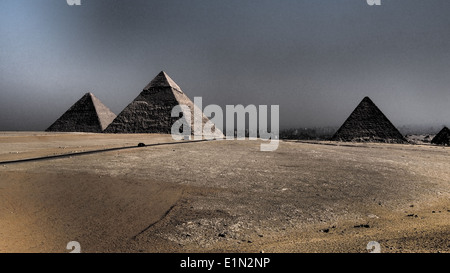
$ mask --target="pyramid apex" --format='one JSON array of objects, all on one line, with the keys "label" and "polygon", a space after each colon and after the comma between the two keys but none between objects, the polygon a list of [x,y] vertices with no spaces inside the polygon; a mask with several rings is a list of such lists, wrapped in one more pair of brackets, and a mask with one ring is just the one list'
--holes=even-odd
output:
[{"label": "pyramid apex", "polygon": [[446,126],[445,125],[441,131],[446,132],[450,132],[450,129]]},{"label": "pyramid apex", "polygon": [[434,144],[441,145],[445,145],[450,146],[450,131],[448,127],[447,126],[443,126],[445,127],[432,139],[431,143]]},{"label": "pyramid apex", "polygon": [[152,88],[159,87],[169,87],[174,89],[180,92],[182,92],[181,88],[175,83],[165,71],[161,71],[144,89],[144,90],[148,90]]}]

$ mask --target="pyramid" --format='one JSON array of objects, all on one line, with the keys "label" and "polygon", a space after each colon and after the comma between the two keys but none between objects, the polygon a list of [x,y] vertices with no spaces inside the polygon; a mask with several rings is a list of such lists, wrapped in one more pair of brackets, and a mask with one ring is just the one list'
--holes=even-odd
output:
[{"label": "pyramid", "polygon": [[[104,133],[157,133],[170,134],[173,123],[181,118],[177,117],[171,117],[172,109],[177,105],[184,105],[188,106],[191,112],[191,131],[194,132],[194,104],[174,81],[162,70],[143,90],[117,117],[106,129]],[[203,125],[210,120],[202,114],[202,123]],[[197,113],[202,113],[197,107]]]},{"label": "pyramid", "polygon": [[373,102],[369,97],[365,97],[335,134],[331,140],[336,141],[376,142],[397,143],[405,143],[406,139]]},{"label": "pyramid", "polygon": [[91,93],[87,93],[72,106],[58,119],[45,131],[52,132],[89,132],[100,133],[113,121],[116,115]]},{"label": "pyramid", "polygon": [[441,145],[445,145],[450,146],[450,130],[448,127],[444,127],[432,140],[431,142],[432,144]]}]

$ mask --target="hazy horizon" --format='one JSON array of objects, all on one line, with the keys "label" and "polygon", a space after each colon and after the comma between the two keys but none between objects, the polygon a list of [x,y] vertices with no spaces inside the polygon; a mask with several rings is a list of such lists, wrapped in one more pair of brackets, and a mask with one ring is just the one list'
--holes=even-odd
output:
[{"label": "hazy horizon", "polygon": [[443,0],[400,0],[382,1],[382,6],[368,6],[365,0],[320,1],[306,0],[255,1],[241,0],[214,1],[198,0],[185,1],[179,0],[152,1],[136,0],[82,0],[82,6],[68,6],[65,0],[2,0],[0,7],[0,131],[43,131],[87,92],[92,92],[117,115],[121,112],[161,70],[165,71],[191,99],[203,97],[203,107],[209,104],[228,105],[280,105],[280,128],[315,127],[339,127],[363,98],[368,95],[396,126],[433,126],[450,125],[450,31],[450,2]]}]

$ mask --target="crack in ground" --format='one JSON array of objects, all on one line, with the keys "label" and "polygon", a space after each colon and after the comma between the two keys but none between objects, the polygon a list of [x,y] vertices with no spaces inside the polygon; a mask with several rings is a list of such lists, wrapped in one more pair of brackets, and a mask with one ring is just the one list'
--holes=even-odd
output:
[{"label": "crack in ground", "polygon": [[137,236],[138,236],[149,230],[151,228],[163,220],[173,209],[176,205],[177,204],[174,204],[166,211],[162,217],[144,229],[137,234],[132,237],[133,240],[136,240]]}]

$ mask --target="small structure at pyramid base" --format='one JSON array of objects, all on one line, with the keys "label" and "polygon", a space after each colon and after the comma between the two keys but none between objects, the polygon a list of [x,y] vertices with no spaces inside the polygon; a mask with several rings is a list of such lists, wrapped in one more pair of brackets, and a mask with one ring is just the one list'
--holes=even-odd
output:
[{"label": "small structure at pyramid base", "polygon": [[437,145],[450,146],[450,130],[448,127],[444,127],[432,140],[431,143]]},{"label": "small structure at pyramid base", "polygon": [[82,132],[101,133],[117,116],[97,98],[91,93],[87,93],[73,105],[59,118],[45,131],[49,132]]},{"label": "small structure at pyramid base", "polygon": [[398,130],[372,101],[369,97],[365,97],[331,139],[333,141],[360,142],[371,142],[394,143],[406,143],[407,141],[403,135]]},{"label": "small structure at pyramid base", "polygon": [[190,125],[191,135],[194,134],[194,108],[196,115],[200,114],[202,126],[206,124],[209,120],[202,112],[187,96],[175,82],[162,70],[143,90],[117,117],[106,129],[103,133],[152,133],[171,134],[173,124],[183,117],[172,117],[172,111],[176,105],[184,105],[188,107],[191,113],[191,121],[185,123]]}]

